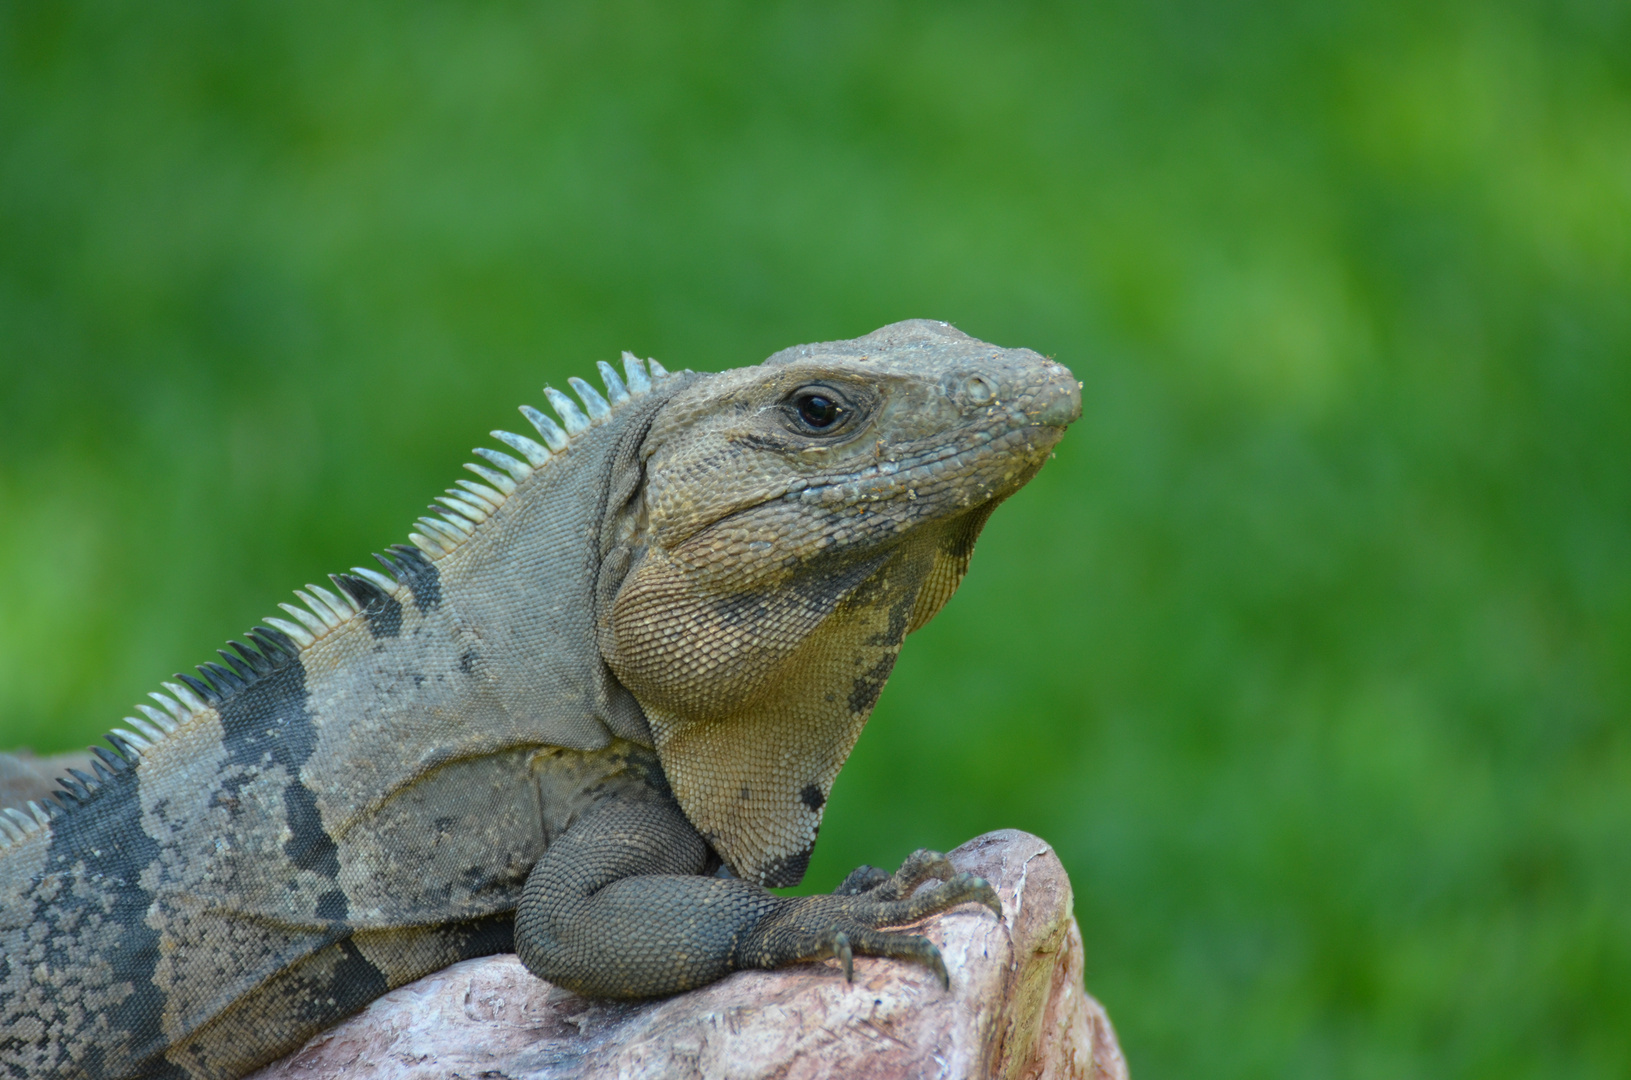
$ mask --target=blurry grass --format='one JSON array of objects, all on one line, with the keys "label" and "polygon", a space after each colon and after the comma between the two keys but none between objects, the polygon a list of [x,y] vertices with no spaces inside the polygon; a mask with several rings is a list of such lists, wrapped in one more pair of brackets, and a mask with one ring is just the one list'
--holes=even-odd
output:
[{"label": "blurry grass", "polygon": [[1049,467],[992,520],[959,598],[912,642],[834,796],[809,883],[827,888],[852,866],[1014,825],[1052,840],[1074,876],[1092,989],[1108,1003],[1139,1076],[1621,1077],[1631,1070],[1631,746],[1631,66],[1631,11],[1616,3],[1495,4],[600,5],[0,4],[0,745],[82,746],[169,672],[205,659],[298,586],[396,540],[488,428],[513,422],[513,406],[625,347],[700,370],[750,363],[790,343],[851,336],[903,317],[946,317],[976,336],[1055,354],[1086,382],[1086,412]]}]

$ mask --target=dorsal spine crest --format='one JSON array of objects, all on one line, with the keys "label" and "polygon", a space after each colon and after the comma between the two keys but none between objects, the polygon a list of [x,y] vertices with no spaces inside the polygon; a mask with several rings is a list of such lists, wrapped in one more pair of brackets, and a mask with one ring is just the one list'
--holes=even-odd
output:
[{"label": "dorsal spine crest", "polygon": [[474,536],[477,528],[501,508],[522,482],[569,450],[575,437],[658,385],[670,375],[660,363],[623,352],[623,377],[605,362],[596,363],[607,391],[605,397],[579,377],[567,380],[583,405],[549,386],[544,391],[560,422],[527,404],[519,409],[544,442],[499,429],[490,435],[526,460],[487,447],[472,451],[488,464],[467,463],[465,467],[485,481],[458,480],[408,535],[413,547],[395,545],[389,554],[374,555],[388,573],[356,566],[346,575],[331,575],[334,591],[312,583],[294,591],[301,604],[282,603],[278,605],[292,620],[270,616],[246,634],[252,644],[229,641],[235,653],[219,650],[224,663],[206,662],[192,675],[181,673],[148,696],[158,705],[141,704],[104,738],[113,749],[93,746],[95,777],[75,769],[59,779],[53,802],[29,802],[26,812],[11,807],[0,813],[0,849],[7,848],[49,824],[53,818],[93,799],[102,785],[134,767],[157,744],[199,715],[211,713],[227,698],[271,674],[361,615],[377,597],[362,595],[372,590],[399,602],[411,588],[415,561],[438,562]]}]

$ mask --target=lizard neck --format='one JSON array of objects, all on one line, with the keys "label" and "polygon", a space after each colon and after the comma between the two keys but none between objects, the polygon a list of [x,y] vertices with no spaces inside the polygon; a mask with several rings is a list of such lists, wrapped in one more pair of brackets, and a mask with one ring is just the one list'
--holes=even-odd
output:
[{"label": "lizard neck", "polygon": [[676,373],[650,393],[623,406],[574,438],[568,449],[529,476],[468,539],[436,562],[452,632],[469,645],[485,691],[496,695],[506,714],[536,733],[539,742],[576,749],[599,749],[615,736],[651,747],[652,737],[640,706],[609,670],[596,644],[596,591],[602,556],[602,525],[619,493],[638,490],[640,444],[655,412],[690,377]]}]

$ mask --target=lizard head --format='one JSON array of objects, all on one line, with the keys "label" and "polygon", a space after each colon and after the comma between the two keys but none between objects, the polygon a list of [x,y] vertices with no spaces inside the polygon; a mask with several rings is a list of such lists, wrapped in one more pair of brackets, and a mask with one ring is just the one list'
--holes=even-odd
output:
[{"label": "lizard head", "polygon": [[927,622],[950,597],[966,570],[976,537],[995,506],[1033,477],[1080,408],[1079,384],[1065,367],[1025,349],[1005,350],[973,339],[943,323],[916,321],[891,325],[860,339],[784,349],[762,365],[695,379],[656,412],[640,446],[641,478],[606,524],[598,621],[602,655],[645,710],[660,759],[682,808],[738,875],[771,886],[802,879],[830,787],[874,705],[906,634]]}]

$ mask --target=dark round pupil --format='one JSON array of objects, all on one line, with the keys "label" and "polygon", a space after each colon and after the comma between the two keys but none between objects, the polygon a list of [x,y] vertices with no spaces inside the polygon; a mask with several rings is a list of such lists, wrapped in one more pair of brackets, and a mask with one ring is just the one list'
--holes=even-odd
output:
[{"label": "dark round pupil", "polygon": [[838,417],[841,410],[836,401],[824,395],[818,394],[807,394],[799,397],[797,405],[801,418],[812,427],[823,428],[831,425]]}]

